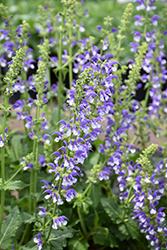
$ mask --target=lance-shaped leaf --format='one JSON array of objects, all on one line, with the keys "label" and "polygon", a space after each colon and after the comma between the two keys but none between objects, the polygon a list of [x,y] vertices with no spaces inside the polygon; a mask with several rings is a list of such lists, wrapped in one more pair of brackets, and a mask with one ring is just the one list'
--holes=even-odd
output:
[{"label": "lance-shaped leaf", "polygon": [[95,244],[104,245],[106,244],[106,241],[108,237],[109,232],[108,228],[99,228],[95,231],[97,232],[93,235],[93,240]]},{"label": "lance-shaped leaf", "polygon": [[70,239],[68,244],[69,250],[87,250],[89,246],[88,242],[84,239],[77,237],[72,237],[74,238]]},{"label": "lance-shaped leaf", "polygon": [[28,184],[26,184],[19,180],[15,180],[17,181],[12,181],[7,184],[2,185],[2,183],[0,183],[0,189],[9,190],[15,190],[24,188],[28,186]]},{"label": "lance-shaped leaf", "polygon": [[91,190],[91,194],[90,197],[93,202],[93,204],[92,204],[95,209],[98,205],[100,201],[100,199],[102,195],[101,187],[97,185],[93,185]]},{"label": "lance-shaped leaf", "polygon": [[111,200],[107,198],[102,198],[101,201],[101,203],[104,209],[111,219],[113,221],[118,224],[121,222],[121,218],[123,211],[119,206],[119,204],[118,204],[113,200]]},{"label": "lance-shaped leaf", "polygon": [[19,217],[20,213],[18,208],[17,206],[13,208],[11,213],[7,216],[6,217],[4,221],[3,220],[2,228],[0,236],[0,248],[4,249],[8,249],[10,246],[12,242],[12,237],[15,236],[16,230],[18,229],[19,223]]},{"label": "lance-shaped leaf", "polygon": [[48,238],[48,243],[55,249],[63,250],[64,246],[65,248],[67,244],[67,238],[69,238],[73,237],[73,234],[74,230],[72,229],[66,229],[64,230],[52,230],[52,233],[49,239]]}]

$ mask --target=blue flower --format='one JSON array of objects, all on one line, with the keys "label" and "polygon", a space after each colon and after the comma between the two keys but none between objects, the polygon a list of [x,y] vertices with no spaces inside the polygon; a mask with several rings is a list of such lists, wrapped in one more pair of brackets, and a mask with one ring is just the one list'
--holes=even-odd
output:
[{"label": "blue flower", "polygon": [[36,244],[37,242],[37,246],[38,250],[41,250],[43,245],[41,238],[41,234],[38,234],[38,236],[37,234],[33,240]]},{"label": "blue flower", "polygon": [[64,224],[64,227],[67,223],[67,218],[64,216],[60,216],[54,220],[53,223],[52,227],[53,229],[57,229],[58,227],[62,227]]},{"label": "blue flower", "polygon": [[40,210],[38,213],[40,216],[47,215],[46,209],[44,207],[40,207],[39,206]]}]

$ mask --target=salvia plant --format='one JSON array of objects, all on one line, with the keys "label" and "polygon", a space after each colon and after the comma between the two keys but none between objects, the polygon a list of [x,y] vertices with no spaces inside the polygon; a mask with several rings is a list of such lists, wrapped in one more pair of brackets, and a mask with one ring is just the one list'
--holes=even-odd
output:
[{"label": "salvia plant", "polygon": [[[97,44],[93,36],[85,37],[84,21],[89,17],[89,10],[84,8],[84,1],[70,0],[61,0],[62,9],[57,11],[52,1],[46,1],[45,6],[39,6],[39,17],[37,33],[41,39],[38,48],[38,59],[34,59],[33,50],[28,46],[31,37],[29,24],[23,20],[15,31],[11,15],[6,6],[0,5],[1,28],[0,32],[1,72],[0,81],[1,85],[0,122],[0,194],[0,248],[6,250],[37,250],[67,249],[72,250],[101,249],[160,250],[167,249],[167,134],[166,130],[167,114],[167,62],[165,42],[167,17],[167,6],[164,5],[161,15],[156,15],[156,0],[137,0],[134,4],[128,3],[118,27],[112,27],[112,15],[104,18],[104,23],[96,26],[101,38]],[[133,40],[127,47],[132,55],[125,64],[123,58],[127,34],[133,34]],[[159,143],[148,145],[151,130],[159,139]],[[19,99],[13,103],[10,98],[19,93]],[[12,129],[11,124],[16,120],[19,128]],[[130,24],[134,21],[135,30],[129,30]],[[133,16],[134,7],[138,14]],[[144,91],[144,99],[139,95]],[[133,137],[130,131],[134,131]]]}]

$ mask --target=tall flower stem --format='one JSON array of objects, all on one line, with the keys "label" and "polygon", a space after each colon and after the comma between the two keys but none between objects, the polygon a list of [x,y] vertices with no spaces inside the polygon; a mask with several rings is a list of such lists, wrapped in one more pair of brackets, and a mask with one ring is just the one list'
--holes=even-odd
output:
[{"label": "tall flower stem", "polygon": [[35,217],[37,214],[36,208],[37,204],[37,200],[36,198],[37,190],[37,174],[38,166],[39,150],[39,140],[38,142],[39,135],[39,129],[40,131],[39,124],[40,108],[39,104],[37,107],[36,113],[37,127],[37,138],[35,150],[36,151],[36,155],[34,155],[36,159],[34,171],[34,191],[33,189],[34,193],[34,203]]},{"label": "tall flower stem", "polygon": [[[51,233],[52,227],[52,220],[51,220],[49,228],[48,234],[45,241],[46,243],[47,241],[48,240]],[[63,178],[60,178],[59,186],[58,193],[59,195],[61,190]],[[53,218],[56,214],[57,206],[57,202],[56,204],[55,202],[53,212]],[[63,174],[65,173],[66,169],[65,167],[65,171],[64,169]]]},{"label": "tall flower stem", "polygon": [[82,230],[84,234],[85,237],[87,234],[87,232],[83,218],[83,216],[82,216],[80,208],[77,206],[77,210],[79,217]]},{"label": "tall flower stem", "polygon": [[[72,61],[70,61],[69,64],[69,87],[71,90],[72,84],[73,75],[72,72]],[[71,45],[72,35],[71,26],[69,29],[69,56],[71,59],[72,55],[72,49]]]},{"label": "tall flower stem", "polygon": [[[1,149],[1,173],[2,185],[6,184],[5,183],[5,159],[4,155],[5,153],[5,149],[4,145]],[[1,191],[1,199],[0,216],[0,232],[1,230],[2,223],[3,219],[3,216],[5,200],[5,191],[3,188]],[[2,132],[3,130],[2,135],[2,139],[4,140],[5,131],[7,116],[7,111],[8,101],[9,99],[6,95],[5,100],[5,107],[3,123]]]},{"label": "tall flower stem", "polygon": [[[58,81],[59,81],[58,90],[58,120],[61,120],[61,108],[62,92],[62,74],[61,70],[59,70]],[[62,33],[60,33],[60,37],[59,50],[59,66],[61,69],[62,65]]]},{"label": "tall flower stem", "polygon": [[[49,88],[49,93],[51,93],[51,80],[50,69],[48,66],[47,71],[48,76]],[[53,98],[50,98],[50,111],[52,115],[53,109]]]},{"label": "tall flower stem", "polygon": [[[30,179],[29,194],[29,212],[31,215],[32,211],[33,197],[33,190],[34,176],[34,169],[30,169]],[[34,139],[33,144],[33,155],[35,156],[36,141]]]}]

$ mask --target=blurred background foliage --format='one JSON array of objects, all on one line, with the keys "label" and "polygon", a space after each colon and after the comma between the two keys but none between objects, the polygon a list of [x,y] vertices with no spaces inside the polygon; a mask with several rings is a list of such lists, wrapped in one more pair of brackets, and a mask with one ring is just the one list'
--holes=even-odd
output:
[{"label": "blurred background foliage", "polygon": [[[112,25],[113,23],[113,27],[117,27],[120,25],[120,21],[126,6],[128,2],[124,3],[121,3],[116,0],[85,0],[82,7],[84,12],[84,9],[88,9],[89,18],[84,17],[82,21],[84,22],[85,32],[83,33],[83,37],[94,36],[95,38],[95,44],[98,44],[101,38],[101,33],[97,30],[96,26],[100,24],[103,28],[103,21],[104,17],[109,16],[113,18]],[[37,58],[37,46],[39,43],[41,38],[39,36],[36,30],[38,28],[40,28],[39,19],[38,6],[40,5],[45,6],[46,0],[5,0],[1,0],[1,3],[8,7],[9,11],[13,17],[13,29],[16,29],[18,25],[22,23],[22,20],[26,20],[29,24],[31,28],[30,27],[30,32],[32,36],[29,40],[29,45],[35,52],[34,54]],[[132,20],[129,26],[129,32],[127,32],[126,37],[123,42],[123,45],[125,49],[122,55],[124,63],[134,54],[130,50],[129,43],[133,41],[133,35],[130,33],[136,29],[133,18],[132,16]],[[53,4],[56,13],[60,11],[62,7],[61,0],[50,0]],[[157,1],[156,3],[157,9],[156,14],[160,16],[162,15],[162,11],[165,1]],[[133,12],[133,16],[139,14],[139,12],[134,8]],[[0,28],[4,28],[4,24],[0,23]],[[135,2],[134,0],[130,2]],[[142,14],[140,11],[140,16]],[[136,6],[136,3],[133,4]]]}]

